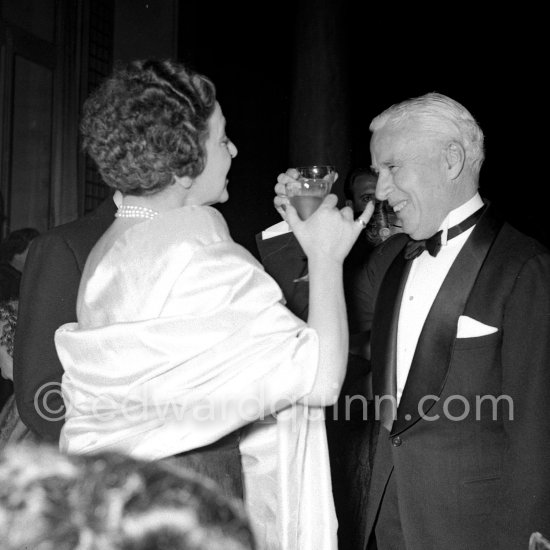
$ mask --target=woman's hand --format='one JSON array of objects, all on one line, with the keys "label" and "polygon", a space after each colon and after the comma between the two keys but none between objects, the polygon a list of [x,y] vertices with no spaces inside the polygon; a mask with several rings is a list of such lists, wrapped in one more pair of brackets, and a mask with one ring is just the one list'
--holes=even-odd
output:
[{"label": "woman's hand", "polygon": [[[289,168],[285,173],[281,173],[277,178],[277,183],[274,188],[276,195],[274,199],[274,206],[281,216],[282,218],[286,220],[285,215],[285,209],[287,204],[289,204],[289,200],[286,194],[286,186],[290,183],[296,183],[299,176],[298,171],[294,168]],[[338,173],[335,173],[334,178],[334,182],[336,182],[338,178]]]},{"label": "woman's hand", "polygon": [[285,216],[288,223],[310,261],[316,259],[322,260],[331,259],[342,263],[364,227],[372,215],[374,208],[374,203],[369,203],[362,214],[355,221],[353,217],[353,210],[347,206],[339,210],[336,206],[338,199],[336,195],[330,193],[323,201],[317,210],[306,220],[302,221],[294,207],[290,204],[286,205]]},{"label": "woman's hand", "polygon": [[289,200],[286,194],[286,185],[289,183],[296,182],[298,177],[298,171],[293,168],[289,168],[285,173],[281,173],[277,178],[277,183],[275,187],[275,191],[276,195],[274,199],[274,206],[281,216],[282,218],[286,220],[285,211],[286,206],[289,204]]},{"label": "woman's hand", "polygon": [[375,204],[369,203],[363,213],[354,222],[352,209],[346,206],[340,210],[336,207],[338,199],[335,194],[329,194],[314,213],[307,219],[302,221],[286,195],[286,185],[295,180],[298,175],[295,169],[290,169],[284,174],[280,174],[275,189],[277,195],[273,202],[276,208],[288,223],[308,257],[309,297],[308,325],[317,332],[319,339],[319,361],[316,379],[311,393],[303,398],[301,402],[315,406],[326,406],[336,402],[345,376],[348,354],[348,331],[342,279],[342,263],[363,228],[372,215]]},{"label": "woman's hand", "polygon": [[372,215],[374,208],[374,203],[369,203],[362,214],[354,222],[352,209],[346,206],[339,211],[336,207],[338,199],[335,194],[329,194],[323,201],[317,210],[306,220],[302,221],[286,195],[286,185],[294,181],[298,175],[297,171],[291,168],[285,173],[278,176],[275,191],[277,195],[274,200],[275,207],[288,223],[301,245],[309,260],[316,259],[331,259],[338,262],[342,262],[355,242],[360,233]]}]

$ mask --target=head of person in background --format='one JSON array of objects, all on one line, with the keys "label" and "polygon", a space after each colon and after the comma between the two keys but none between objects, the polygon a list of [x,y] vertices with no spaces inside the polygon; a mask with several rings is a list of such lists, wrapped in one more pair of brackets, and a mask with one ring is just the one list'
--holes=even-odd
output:
[{"label": "head of person in background", "polygon": [[373,119],[370,126],[372,164],[378,175],[376,194],[377,200],[386,200],[397,216],[404,232],[416,240],[429,238],[437,232],[450,212],[465,203],[477,193],[480,169],[484,159],[484,138],[481,129],[469,111],[449,97],[436,93],[429,94],[394,105]]},{"label": "head of person in background", "polygon": [[6,448],[0,456],[0,528],[3,550],[38,548],[42,550],[72,550],[77,548],[95,550],[252,550],[254,543],[248,523],[241,505],[220,495],[215,484],[193,472],[160,462],[143,462],[118,454],[70,456],[61,453],[52,446],[25,443]]},{"label": "head of person in background", "polygon": [[346,200],[346,206],[350,207],[354,210],[355,216],[359,215],[364,209],[368,202],[375,200],[377,177],[370,169],[362,168],[358,168],[351,173],[346,182],[344,189]]},{"label": "head of person in background", "polygon": [[396,218],[395,214],[386,201],[381,201],[377,200],[375,195],[378,176],[370,169],[360,168],[353,171],[348,179],[345,187],[346,205],[350,207],[354,210],[355,216],[359,215],[365,208],[369,201],[375,201],[375,210],[373,215],[366,227],[364,233],[365,237],[369,243],[375,246],[379,244],[395,233],[400,232],[400,226]]},{"label": "head of person in background", "polygon": [[11,232],[0,245],[0,301],[14,300],[19,298],[19,289],[21,277],[30,245],[33,239],[39,235],[39,231],[33,228],[23,228]]},{"label": "head of person in background", "polygon": [[8,263],[13,267],[22,273],[28,252],[29,247],[33,239],[39,235],[39,231],[34,228],[22,228],[11,232],[4,241],[0,244],[0,261]]}]

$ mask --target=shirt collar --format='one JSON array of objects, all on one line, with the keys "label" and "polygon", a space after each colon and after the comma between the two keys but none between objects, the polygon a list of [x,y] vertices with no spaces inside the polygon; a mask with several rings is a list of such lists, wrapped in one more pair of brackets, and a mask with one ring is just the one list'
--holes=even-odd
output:
[{"label": "shirt collar", "polygon": [[441,241],[442,245],[447,245],[447,235],[448,229],[460,223],[484,205],[483,201],[479,193],[476,193],[471,199],[451,211],[444,220],[439,229],[442,230]]}]

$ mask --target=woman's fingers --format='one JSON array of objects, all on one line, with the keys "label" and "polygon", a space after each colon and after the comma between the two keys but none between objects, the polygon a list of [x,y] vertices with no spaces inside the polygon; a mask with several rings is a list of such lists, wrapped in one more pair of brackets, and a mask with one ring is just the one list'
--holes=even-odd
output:
[{"label": "woman's fingers", "polygon": [[289,203],[288,199],[286,195],[286,185],[287,181],[291,181],[286,174],[279,174],[277,180],[278,182],[275,186],[275,191],[276,195],[274,198],[274,206],[283,219],[287,220],[286,219],[285,211],[286,207]]},{"label": "woman's fingers", "polygon": [[286,175],[289,177],[295,180],[299,177],[299,171],[294,168],[289,168],[288,170],[287,168]]},{"label": "woman's fingers", "polygon": [[369,201],[366,206],[364,210],[361,214],[354,222],[359,226],[359,232],[366,226],[373,214],[375,207],[374,201]]},{"label": "woman's fingers", "polygon": [[346,206],[339,210],[344,218],[344,219],[348,220],[353,221],[354,217],[354,214],[353,209],[348,206]]},{"label": "woman's fingers", "polygon": [[287,202],[287,204],[284,210],[284,216],[291,229],[294,229],[296,225],[302,222],[295,208],[291,204]]},{"label": "woman's fingers", "polygon": [[283,189],[286,184],[293,182],[296,182],[299,175],[297,171],[293,169],[288,169],[287,172],[279,174],[277,178],[278,185],[283,185]]},{"label": "woman's fingers", "polygon": [[323,200],[323,201],[319,207],[319,208],[324,207],[322,208],[332,209],[336,207],[338,201],[338,197],[334,194],[328,194]]},{"label": "woman's fingers", "polygon": [[285,211],[289,202],[288,198],[285,196],[276,196],[274,199],[274,206],[275,208],[279,213],[283,219],[286,219]]},{"label": "woman's fingers", "polygon": [[278,183],[275,185],[275,189],[274,189],[277,196],[286,196],[286,184],[284,183]]}]

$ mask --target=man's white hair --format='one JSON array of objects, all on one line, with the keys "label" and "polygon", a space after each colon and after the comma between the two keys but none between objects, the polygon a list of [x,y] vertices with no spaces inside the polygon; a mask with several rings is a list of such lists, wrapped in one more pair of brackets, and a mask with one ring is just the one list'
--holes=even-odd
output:
[{"label": "man's white hair", "polygon": [[409,99],[398,104],[394,104],[372,120],[369,129],[373,132],[379,130],[385,126],[397,126],[412,119],[419,123],[423,130],[432,134],[436,137],[456,141],[462,145],[466,154],[466,161],[470,166],[474,174],[478,175],[484,159],[484,138],[482,130],[469,111],[456,101],[444,95],[437,93],[430,93],[419,97]]}]

